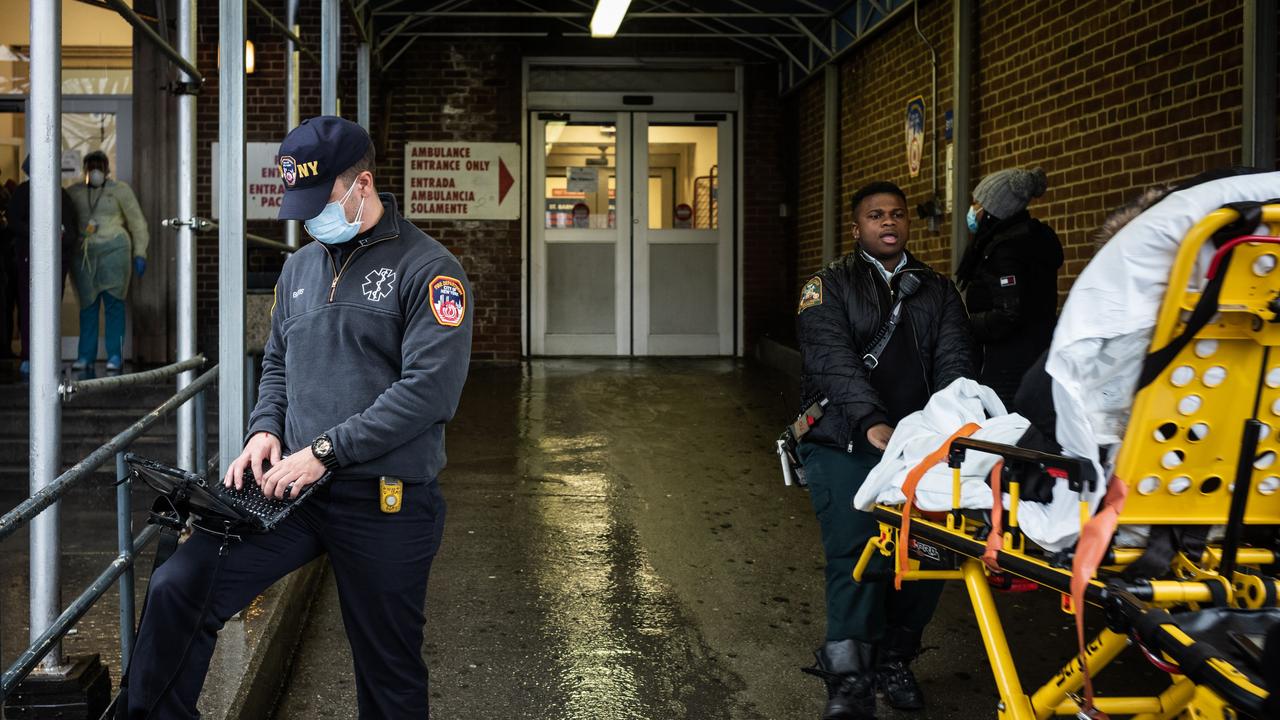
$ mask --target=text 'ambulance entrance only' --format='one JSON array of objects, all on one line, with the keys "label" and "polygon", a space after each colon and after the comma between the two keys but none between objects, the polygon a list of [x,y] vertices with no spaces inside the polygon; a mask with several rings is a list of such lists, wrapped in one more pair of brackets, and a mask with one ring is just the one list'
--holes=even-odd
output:
[{"label": "text 'ambulance entrance only'", "polygon": [[732,114],[635,112],[538,113],[530,115],[530,267],[531,349],[533,355],[733,355],[735,342],[734,229],[734,127]]}]

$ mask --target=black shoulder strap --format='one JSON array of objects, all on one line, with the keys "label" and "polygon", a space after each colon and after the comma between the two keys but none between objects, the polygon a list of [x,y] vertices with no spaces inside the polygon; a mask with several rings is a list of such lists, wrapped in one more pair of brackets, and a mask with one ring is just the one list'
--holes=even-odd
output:
[{"label": "black shoulder strap", "polygon": [[891,309],[889,320],[881,327],[871,345],[864,353],[862,360],[868,371],[874,370],[879,364],[878,359],[887,346],[900,320],[905,297],[901,297]]},{"label": "black shoulder strap", "polygon": [[[1207,284],[1183,331],[1166,345],[1145,357],[1136,390],[1141,390],[1157,378],[1218,311],[1220,294],[1227,268],[1234,250],[1226,252],[1219,271]],[[1221,247],[1230,240],[1253,232],[1261,222],[1262,212],[1262,203],[1254,202],[1228,203],[1225,207],[1238,211],[1239,218],[1215,232],[1211,239],[1216,247]]]}]

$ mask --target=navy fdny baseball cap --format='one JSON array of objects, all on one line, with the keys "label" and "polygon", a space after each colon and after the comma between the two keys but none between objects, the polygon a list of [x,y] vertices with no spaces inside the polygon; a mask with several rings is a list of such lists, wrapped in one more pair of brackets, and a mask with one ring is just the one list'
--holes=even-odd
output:
[{"label": "navy fdny baseball cap", "polygon": [[319,215],[329,201],[336,178],[363,158],[372,143],[368,134],[359,124],[334,116],[320,116],[305,120],[287,135],[279,149],[279,171],[285,186],[284,196],[278,218],[282,220],[308,220]]}]

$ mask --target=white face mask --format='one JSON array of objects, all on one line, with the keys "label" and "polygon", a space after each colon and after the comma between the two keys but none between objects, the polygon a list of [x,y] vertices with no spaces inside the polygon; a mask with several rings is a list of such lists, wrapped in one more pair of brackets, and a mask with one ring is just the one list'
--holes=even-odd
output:
[{"label": "white face mask", "polygon": [[89,184],[94,187],[101,187],[105,181],[105,173],[101,170],[96,169],[89,171],[88,176]]},{"label": "white face mask", "polygon": [[349,241],[357,234],[362,223],[363,197],[358,207],[355,219],[351,221],[346,221],[345,204],[356,186],[354,182],[341,200],[328,203],[319,215],[304,222],[304,226],[309,234],[319,242],[327,244],[339,244]]}]

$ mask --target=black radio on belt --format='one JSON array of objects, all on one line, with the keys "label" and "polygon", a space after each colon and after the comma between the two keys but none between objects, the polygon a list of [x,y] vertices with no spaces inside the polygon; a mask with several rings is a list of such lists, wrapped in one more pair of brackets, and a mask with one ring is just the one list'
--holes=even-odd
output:
[{"label": "black radio on belt", "polygon": [[786,427],[776,442],[776,448],[781,462],[784,484],[791,487],[794,479],[799,486],[807,486],[804,476],[803,466],[799,459],[797,451],[799,441],[822,416],[828,400],[824,398],[813,403],[791,424]]}]

